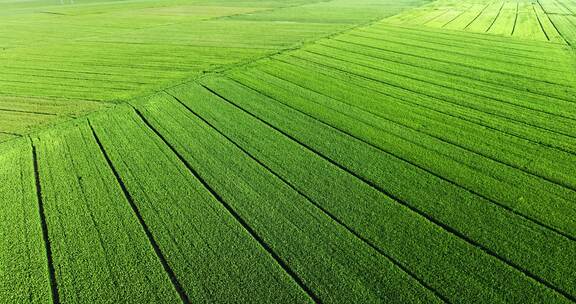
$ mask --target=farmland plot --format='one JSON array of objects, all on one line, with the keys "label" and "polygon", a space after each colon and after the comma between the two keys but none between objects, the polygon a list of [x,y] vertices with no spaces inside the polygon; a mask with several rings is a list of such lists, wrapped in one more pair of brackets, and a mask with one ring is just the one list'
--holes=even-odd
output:
[{"label": "farmland plot", "polygon": [[[314,4],[319,1],[208,1],[185,3],[179,1],[161,0],[154,3],[148,1],[116,2],[80,1],[76,3],[44,4],[36,8],[0,3],[3,16],[0,20],[0,70],[0,101],[5,98],[19,98],[22,104],[44,102],[49,104],[54,99],[70,100],[73,107],[83,107],[83,114],[138,96],[150,94],[163,88],[194,79],[203,73],[259,58],[372,20],[396,13],[418,4],[421,0],[406,0],[382,5],[372,0],[355,1],[341,0]],[[59,117],[49,117],[41,121],[31,119],[21,125],[10,123],[10,119],[0,119],[0,131],[14,131],[25,134],[38,127],[59,122],[68,111],[62,109]],[[316,14],[312,19],[290,20],[291,16],[300,15],[302,11]],[[254,16],[272,16],[266,19]]]},{"label": "farmland plot", "polygon": [[551,19],[556,26],[559,30],[563,38],[569,44],[574,48],[576,45],[576,14],[571,15],[551,15]]},{"label": "farmland plot", "polygon": [[[399,128],[388,123],[384,126],[385,121],[378,119],[374,122],[365,124],[363,128],[358,127],[358,117],[348,117],[343,121],[348,121],[344,129],[385,150],[390,151],[402,148],[395,137],[403,138],[411,148],[400,154],[406,156],[415,161],[421,162],[431,169],[435,167],[438,174],[459,176],[461,183],[468,184],[469,189],[477,190],[484,188],[481,192],[488,196],[507,203],[513,206],[524,209],[533,216],[541,217],[545,214],[528,210],[535,206],[531,204],[517,201],[514,195],[507,197],[510,192],[494,191],[499,183],[506,181],[512,184],[518,184],[518,177],[524,182],[540,188],[544,184],[548,185],[547,192],[551,191],[555,194],[550,197],[550,205],[537,205],[546,208],[556,206],[554,196],[565,197],[564,210],[571,213],[570,202],[575,197],[569,185],[562,185],[542,179],[542,175],[533,176],[527,175],[525,169],[501,159],[504,155],[497,157],[491,152],[467,148],[455,142],[428,135],[422,134],[421,131],[427,132],[423,126],[414,126],[411,131],[405,128]],[[552,221],[573,233],[571,216],[564,217],[563,212],[558,211],[558,216],[565,218],[559,221],[559,217],[550,217],[545,221]],[[478,172],[474,174],[474,179],[464,178],[472,173],[460,175],[456,173],[457,168],[466,171],[473,169]],[[337,116],[325,116],[325,121],[334,126]],[[438,157],[454,164],[450,166],[441,165],[442,162],[430,160]],[[323,109],[310,106],[307,111],[313,110],[317,113],[323,113]],[[572,178],[568,170],[565,175],[568,183]],[[573,156],[565,155],[567,164],[572,163],[568,160]],[[413,154],[416,150],[422,149],[422,154]],[[533,196],[534,200],[538,201],[540,196]],[[446,132],[447,135],[454,134],[450,132]],[[392,136],[388,142],[387,136]],[[464,140],[464,137],[457,140]],[[489,142],[485,143],[490,146]]]},{"label": "farmland plot", "polygon": [[[293,139],[291,145],[288,138],[281,139],[282,135],[253,118],[234,109],[233,103],[270,122],[275,127],[278,120],[267,120],[271,113],[278,113],[274,116],[283,117],[287,121],[294,121],[298,117],[275,107],[263,95],[252,94],[238,86],[222,85],[223,81],[218,79],[218,84],[208,85],[219,92],[229,92],[233,89],[234,95],[223,94],[231,98],[230,104],[226,105],[223,99],[219,100],[216,96],[200,89],[183,88],[175,91],[176,96],[180,96],[193,112],[221,126],[226,122],[234,122],[234,126],[222,126],[222,130],[230,135],[229,140],[233,141],[237,140],[238,145],[244,146],[254,158],[259,160],[305,194],[312,200],[337,217],[341,217],[344,223],[371,241],[378,247],[400,260],[410,261],[409,252],[418,252],[417,248],[411,248],[407,244],[388,247],[392,242],[389,238],[395,239],[392,230],[382,234],[393,223],[389,222],[385,226],[376,220],[370,218],[368,210],[381,215],[397,212],[395,216],[383,216],[387,218],[401,218],[402,226],[406,226],[411,222],[418,223],[418,212],[403,214],[401,205],[405,200],[396,201],[384,198],[369,198],[373,196],[379,197],[377,192],[368,188],[366,184],[355,184],[359,181],[350,175],[345,175],[346,170],[338,170],[336,165],[332,171],[327,169],[331,165],[322,165],[321,156],[325,150],[314,156],[315,149],[320,142],[300,142]],[[430,244],[423,240],[408,241],[409,244],[416,243],[433,249],[435,243],[441,243],[447,246],[452,243],[450,238],[432,233],[425,229],[415,235],[426,235],[428,239],[435,237],[439,239]],[[542,238],[541,248],[546,248],[549,241],[554,238],[562,244],[558,248],[569,248],[572,244],[554,233],[541,231],[547,236]],[[390,228],[401,234],[397,239],[403,239],[418,238],[399,227]],[[405,266],[417,275],[423,275],[423,281],[427,281],[426,274],[422,273],[417,267],[413,268],[414,263],[408,262]],[[298,125],[309,130],[320,130],[317,125],[298,121]],[[511,218],[503,221],[512,229],[520,232],[525,224],[519,224],[515,228],[509,223],[517,221]],[[572,254],[567,253],[555,266],[559,271]],[[496,211],[497,207],[490,219],[509,216],[504,210]],[[451,284],[435,282],[443,276],[436,273],[430,285],[438,284],[443,286]],[[290,163],[304,163],[306,170],[299,174],[296,166]],[[392,205],[384,209],[381,205],[375,206],[369,202],[382,202],[387,201]],[[444,267],[441,261],[437,259],[430,268],[440,268]],[[460,270],[453,268],[442,272],[450,273],[453,278]],[[302,135],[309,132],[294,133],[287,131],[297,138],[314,136]],[[427,226],[422,222],[409,229],[419,230]],[[372,227],[377,233],[366,229],[359,223],[371,223],[366,227]],[[469,264],[487,262],[478,257]],[[250,105],[252,101],[260,99],[260,106]],[[273,145],[274,149],[256,149],[256,147],[265,147]],[[457,252],[465,247],[456,246],[451,251]],[[455,206],[461,203],[462,197],[454,200]],[[442,287],[438,286],[434,288],[442,293],[446,292]],[[251,134],[244,134],[240,130],[253,130]],[[313,147],[308,152],[300,146]],[[361,209],[351,208],[351,206],[365,206]],[[365,172],[359,171],[357,176],[364,176]],[[524,260],[529,263],[535,257],[531,257]],[[570,282],[566,281],[568,288],[573,289]],[[473,201],[479,201],[479,198],[469,197]],[[397,200],[400,194],[391,195]],[[527,230],[525,235],[530,235],[532,230]],[[324,137],[331,138],[331,142],[337,142],[333,137]],[[250,124],[245,127],[237,128],[244,124]],[[354,150],[361,151],[361,145]],[[409,200],[417,199],[417,194]],[[462,214],[473,210],[458,212]],[[340,200],[347,203],[337,204]],[[406,180],[414,181],[414,177]],[[482,211],[476,215],[481,217]],[[403,247],[409,251],[401,251]],[[453,197],[459,196],[453,192]],[[360,222],[354,222],[356,217]],[[444,254],[443,259],[449,258]],[[489,220],[485,218],[479,222]],[[386,234],[386,241],[382,238]],[[448,298],[455,296],[448,294]],[[383,188],[390,189],[389,185]],[[429,214],[428,210],[423,214]],[[538,225],[532,226],[537,229]],[[343,189],[338,191],[333,189]],[[236,110],[237,114],[233,115]]]},{"label": "farmland plot", "polygon": [[559,43],[565,43],[560,37],[555,26],[551,23],[547,14],[542,11],[542,6],[537,2],[523,0],[513,1],[462,1],[440,0],[427,5],[419,9],[420,13],[417,18],[412,15],[414,10],[408,11],[389,19],[388,23],[397,24],[396,20],[404,20],[399,24],[406,25],[414,25],[419,24],[430,27],[461,30],[479,33],[486,33],[537,41],[549,41]]},{"label": "farmland plot", "polygon": [[45,211],[49,237],[52,248],[52,256],[59,296],[62,302],[82,303],[103,301],[112,303],[123,302],[142,302],[175,301],[178,296],[135,216],[99,149],[86,123],[80,123],[70,128],[58,128],[41,134],[33,140],[37,154],[38,172],[41,188],[41,198]]},{"label": "farmland plot", "polygon": [[185,166],[178,158],[144,123],[132,109],[117,109],[114,114],[105,113],[90,120],[103,152],[109,158],[111,166],[118,172],[118,180],[123,184],[158,246],[175,275],[174,279],[181,286],[184,297],[193,302],[225,302],[232,298],[242,301],[269,303],[273,301],[286,302],[310,302],[309,298],[269,255]]},{"label": "farmland plot", "polygon": [[[540,245],[536,245],[534,231],[543,228],[538,225],[509,212],[496,204],[464,190],[402,159],[395,159],[394,155],[388,155],[328,125],[319,124],[316,118],[308,116],[291,108],[286,102],[289,95],[293,99],[301,99],[287,93],[293,92],[314,101],[324,98],[325,102],[330,99],[312,91],[294,88],[290,83],[277,81],[272,77],[263,77],[253,70],[248,77],[241,75],[234,75],[235,79],[247,86],[260,91],[262,95],[253,94],[252,100],[262,100],[259,105],[235,99],[244,109],[292,136],[302,144],[338,163],[377,188],[399,201],[404,203],[427,215],[446,223],[450,227],[462,232],[470,237],[481,236],[477,241],[497,252],[506,252],[503,256],[513,256],[512,259],[519,258],[524,261],[516,263],[521,265],[530,264],[529,268],[535,267],[539,268],[540,263],[533,263],[534,256],[529,255],[521,258],[517,255],[524,250],[511,248],[506,241],[510,234],[504,232],[505,227],[514,230],[513,235],[517,236],[516,244],[529,243],[532,248],[539,247],[546,265],[556,264],[557,271],[573,271],[572,267],[564,268],[565,262],[569,260],[572,253],[560,258],[566,248],[574,245],[555,232],[544,229]],[[560,255],[558,263],[550,261],[552,256],[547,248],[553,238],[565,244],[558,246]],[[290,90],[286,92],[272,83],[281,83],[282,87]],[[464,214],[469,214],[470,218],[460,223]],[[552,279],[556,271],[543,275]],[[494,224],[492,221],[502,218],[502,224]],[[274,96],[281,104],[275,102],[266,96]],[[425,193],[435,193],[433,201]],[[356,161],[352,161],[348,155],[356,155]],[[472,229],[473,223],[479,225],[478,229]],[[527,224],[533,227],[523,232]],[[569,281],[565,281],[566,286],[574,286]],[[440,193],[431,189],[444,189]],[[493,233],[485,234],[486,230],[493,230]],[[423,189],[420,194],[414,188]],[[466,201],[471,202],[465,206],[461,205]],[[267,79],[266,83],[257,79]],[[329,138],[328,143],[321,138]],[[411,187],[417,182],[419,187]],[[354,112],[349,106],[346,110]]]},{"label": "farmland plot", "polygon": [[251,229],[287,270],[314,299],[326,302],[338,302],[344,300],[370,302],[393,301],[411,302],[421,298],[437,303],[440,299],[416,279],[357,237],[343,226],[334,221],[321,209],[310,203],[308,199],[240,150],[219,133],[180,105],[170,105],[170,96],[158,96],[156,101],[139,107],[152,128],[157,130],[165,139],[215,192],[219,194],[220,200],[231,208]]},{"label": "farmland plot", "polygon": [[45,243],[44,244],[40,213],[36,193],[32,147],[28,141],[24,140],[13,141],[8,145],[3,145],[0,149],[0,181],[0,202],[0,249],[0,299],[5,302],[20,303],[48,303],[51,299],[48,266]]},{"label": "farmland plot", "polygon": [[0,302],[61,303],[181,303],[204,302],[315,303],[443,303],[483,301],[493,303],[576,303],[576,174],[576,18],[576,2],[569,0],[442,0],[427,2],[418,0],[250,1],[154,1],[54,3],[0,1],[0,142]]}]

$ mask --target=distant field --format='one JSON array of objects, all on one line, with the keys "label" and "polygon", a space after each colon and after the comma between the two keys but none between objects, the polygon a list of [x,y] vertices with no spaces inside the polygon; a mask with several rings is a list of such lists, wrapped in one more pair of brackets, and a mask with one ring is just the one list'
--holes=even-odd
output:
[{"label": "distant field", "polygon": [[551,19],[555,18],[551,13],[557,5],[568,8],[575,5],[569,2],[543,1],[461,1],[439,0],[422,7],[396,16],[387,20],[392,24],[399,24],[422,25],[428,27],[440,28],[515,37],[530,40],[547,41],[563,43],[564,39]]},{"label": "distant field", "polygon": [[[0,69],[0,115],[9,110],[17,111],[26,123],[13,123],[8,120],[0,119],[0,130],[25,135],[37,126],[44,126],[141,95],[145,95],[179,83],[194,79],[203,73],[266,56],[351,27],[357,24],[391,15],[420,2],[411,0],[383,4],[375,0],[348,1],[342,0],[328,2],[293,0],[289,1],[128,1],[106,2],[91,1],[63,2],[10,2],[0,3]],[[38,99],[43,104],[55,105],[46,111],[51,117],[35,113],[38,108]],[[317,15],[309,19],[291,19],[299,11],[311,12]]]},{"label": "distant field", "polygon": [[206,1],[42,2],[0,1],[0,189],[0,302],[25,303],[576,303],[576,2],[572,0],[514,1],[387,1],[383,0],[275,1]]}]

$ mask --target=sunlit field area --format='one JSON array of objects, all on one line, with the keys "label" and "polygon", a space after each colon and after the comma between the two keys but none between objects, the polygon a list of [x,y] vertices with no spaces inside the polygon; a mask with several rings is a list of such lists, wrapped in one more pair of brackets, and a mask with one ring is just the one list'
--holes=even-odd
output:
[{"label": "sunlit field area", "polygon": [[576,303],[576,0],[0,0],[0,303],[569,303]]}]

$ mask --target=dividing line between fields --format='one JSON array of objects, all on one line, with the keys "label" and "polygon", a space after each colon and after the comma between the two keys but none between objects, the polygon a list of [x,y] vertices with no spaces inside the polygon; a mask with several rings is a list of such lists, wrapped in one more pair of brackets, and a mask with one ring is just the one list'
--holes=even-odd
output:
[{"label": "dividing line between fields", "polygon": [[309,114],[295,108],[277,99],[259,91],[252,87],[234,80],[233,81],[246,88],[264,96],[297,112],[317,122],[363,143],[383,153],[399,160],[421,170],[446,182],[464,190],[489,202],[523,219],[534,223],[560,235],[572,241],[576,241],[576,238],[558,229],[529,216],[523,214],[515,210],[510,207],[488,197],[481,193],[467,187],[438,174],[431,170],[394,153],[384,150],[378,146],[375,145],[348,132],[323,121]]},{"label": "dividing line between fields", "polygon": [[[446,303],[451,303],[448,299],[432,287],[422,280],[414,273],[403,265],[397,260],[372,243],[372,242],[361,235],[343,222],[337,217],[320,205],[307,195],[298,189],[289,181],[273,171],[271,168],[258,159],[232,139],[225,134],[185,104],[178,98],[167,92],[170,95],[185,108],[191,113],[197,117],[225,138],[244,153],[274,176],[276,177],[293,190],[303,197],[332,220],[343,227],[349,232],[390,261],[425,288],[432,292],[437,297]],[[224,97],[207,87],[203,85],[202,86],[207,90],[227,103],[234,104]],[[268,127],[275,128],[265,123]],[[283,135],[287,136],[286,134],[282,133]],[[295,140],[289,137],[291,140]]]},{"label": "dividing line between fields", "polygon": [[[517,138],[521,140],[528,141],[534,144],[550,148],[558,151],[576,155],[576,153],[562,147],[536,141],[527,137],[491,126],[491,125],[468,119],[468,118],[441,111],[432,107],[415,102],[407,98],[403,99],[399,97],[389,94],[383,91],[376,90],[367,86],[363,86],[356,84],[366,90],[389,98],[398,103],[411,107],[420,108],[453,118],[469,124],[480,126],[505,135],[506,136]],[[349,102],[325,94],[315,89],[304,87],[299,84],[292,81],[272,74],[259,68],[258,71],[304,89],[320,95],[340,102],[358,108]],[[361,110],[382,118],[395,124],[407,127],[403,124],[395,122],[371,111],[360,107]],[[462,107],[473,111],[484,112],[472,108]],[[432,120],[437,120],[426,115],[425,117]],[[319,72],[329,77],[331,77],[323,72]],[[285,60],[280,62],[288,64]],[[434,98],[441,101],[444,101],[442,99]],[[397,85],[393,87],[399,88]],[[416,131],[423,133],[420,130]],[[430,134],[424,133],[423,134],[429,135]]]},{"label": "dividing line between fields", "polygon": [[502,2],[502,4],[496,16],[493,20],[490,25],[484,32],[486,33],[492,28],[496,21],[499,17],[502,11],[503,7],[505,3],[506,2]]},{"label": "dividing line between fields", "polygon": [[[523,91],[527,91],[532,94],[544,97],[551,98],[574,105],[575,101],[562,98],[564,97],[548,95],[543,92],[529,88],[530,87],[503,86],[502,83],[494,80],[484,79],[481,77],[474,77],[470,75],[465,75],[435,67],[422,66],[413,63],[405,62],[395,59],[377,57],[357,51],[332,45],[327,43],[318,43],[319,46],[335,49],[343,52],[347,52],[379,60],[401,64],[424,70],[428,70],[443,74],[455,76],[455,77],[468,79],[475,82],[483,83],[503,89],[507,89],[519,93],[523,93]],[[481,70],[488,73],[500,75],[504,77],[519,77],[517,75],[487,68],[481,68],[468,65],[423,56],[406,52],[383,49],[378,47],[346,40],[335,38],[338,43],[350,45],[350,47],[357,47],[374,50],[387,53],[391,53],[406,57],[422,60],[434,61],[444,65],[455,66],[466,69],[477,70]],[[524,106],[468,91],[463,91],[468,93],[513,105],[536,111],[559,116],[574,120],[573,118]],[[550,86],[560,86],[566,89],[571,89],[575,88],[561,83],[539,80],[528,77],[523,77],[526,81],[535,82]],[[419,78],[411,78],[401,74],[391,73],[398,76],[417,80]],[[325,56],[320,53],[303,50],[321,56]],[[375,65],[372,69],[383,70]],[[418,81],[429,83],[434,85],[434,83],[423,80]],[[371,38],[355,35],[354,36],[370,39]],[[344,61],[335,57],[330,57],[336,60]],[[358,65],[357,63],[346,61],[348,63]],[[561,71],[554,71],[553,72],[558,73]],[[542,70],[542,68],[536,67],[538,69]],[[297,57],[292,54],[291,56]]]},{"label": "dividing line between fields", "polygon": [[483,14],[485,10],[489,7],[490,3],[488,3],[479,13],[476,17],[469,22],[464,28],[465,31],[474,21],[475,21]]},{"label": "dividing line between fields", "polygon": [[[327,65],[296,56],[293,57],[318,65],[362,78],[372,81],[392,86],[421,95],[453,104],[458,105],[453,102],[438,98],[432,95],[425,94],[411,89],[400,87],[382,80],[358,74],[335,67]],[[557,180],[531,172],[511,164],[505,163],[498,159],[474,151],[467,148],[462,148],[464,149],[507,166],[518,170],[546,181],[562,187],[572,191],[576,191],[575,187],[563,181]],[[576,137],[546,128],[533,125],[526,122],[518,121],[512,118],[503,115],[492,113],[487,113],[489,114],[513,121],[539,129],[565,136],[573,138],[576,138]],[[325,55],[313,53],[314,54],[323,56],[333,58]],[[343,61],[335,57],[334,59],[341,61]],[[453,145],[456,144],[446,142]],[[571,151],[567,153],[573,154]],[[414,78],[413,80],[420,81]],[[429,84],[436,85],[431,83]]]},{"label": "dividing line between fields", "polygon": [[[343,70],[343,69],[327,65],[300,57],[294,56],[296,58],[331,69],[357,76],[358,77],[392,86],[421,95],[453,104],[458,105],[457,103],[439,98],[432,95],[425,94],[411,89],[400,87],[382,80],[377,79],[370,76],[365,76],[352,71]],[[469,151],[493,160],[526,173],[537,177],[575,192],[576,188],[572,185],[560,180],[555,180],[549,177],[543,176],[529,171],[503,162],[495,158],[484,155],[466,148]],[[527,122],[518,121],[513,118],[499,114],[491,113],[487,113],[505,119],[510,120],[539,129],[541,129],[553,133],[572,138],[576,138],[574,136],[555,130],[550,129],[546,127],[537,126]],[[416,79],[417,78],[405,77],[417,81],[424,82],[433,85],[449,88],[442,85],[439,85]],[[311,53],[341,61],[343,60],[337,58],[328,56],[321,54],[310,52]],[[468,93],[485,98],[489,98],[478,94]],[[370,68],[364,65],[356,64],[362,67]],[[567,153],[574,154],[573,152],[569,152]],[[461,92],[467,93],[465,90]],[[498,100],[490,98],[491,99],[498,101]],[[394,73],[388,72],[386,72],[392,74]],[[486,113],[484,111],[477,110]],[[555,114],[548,114],[551,115]]]},{"label": "dividing line between fields", "polygon": [[148,120],[137,107],[131,106],[137,115],[148,128],[158,136],[163,142],[177,157],[188,170],[209,192],[254,239],[268,252],[278,264],[299,286],[315,303],[319,304],[323,303],[295,272],[291,270],[287,264],[282,259],[248,224],[216,191],[208,184],[192,166],[177,150]]},{"label": "dividing line between fields", "polygon": [[537,0],[537,2],[540,7],[545,14],[549,21],[552,25],[558,34],[568,46],[571,46],[571,43],[566,39],[562,33],[558,28],[554,22],[553,22],[548,13],[544,10],[544,8],[540,2],[540,0]]},{"label": "dividing line between fields", "polygon": [[52,302],[55,304],[59,304],[60,302],[58,288],[53,261],[51,245],[49,238],[48,228],[46,218],[43,201],[42,195],[42,191],[39,173],[39,168],[36,147],[30,138],[32,149],[33,164],[36,192],[38,202],[39,212],[41,222],[42,234],[45,247],[48,266],[48,271],[51,290]]},{"label": "dividing line between fields", "polygon": [[[558,114],[532,108],[490,96],[440,83],[401,74],[397,72],[392,72],[377,66],[372,66],[361,63],[351,61],[347,61],[340,58],[328,55],[315,50],[307,50],[303,49],[302,51],[308,53],[346,63],[352,65],[375,70],[431,85],[457,91],[487,99],[534,111],[562,117],[568,119],[574,120],[576,119]],[[468,79],[472,81],[484,83],[505,89],[505,87],[486,80],[481,80],[468,76],[462,76],[453,72],[447,72],[433,68],[424,68],[414,64],[402,62],[396,60],[380,58],[364,54],[360,52],[341,48],[326,44],[318,44],[324,47],[338,50],[342,52],[346,52],[383,61],[387,61],[410,66],[421,69],[429,70],[444,74],[452,75],[456,77]],[[544,85],[565,88],[573,91],[574,87],[552,82],[532,79],[527,77],[522,77],[529,81],[537,82]],[[571,105],[576,102],[569,100],[562,97],[549,95],[527,88],[527,91],[533,94],[560,100]],[[457,65],[447,61],[443,61],[395,51],[386,51],[404,56],[408,55],[412,57],[435,61],[450,65]],[[296,54],[290,54],[290,56],[315,63],[322,66],[330,67],[330,65],[323,64],[316,61],[300,57]],[[378,50],[377,48],[342,40],[334,39],[339,42]],[[347,71],[337,68],[341,71],[371,79],[378,82],[386,83],[385,81],[356,74],[356,71]],[[487,72],[492,73],[515,77],[514,75],[487,69],[480,69]],[[522,89],[512,87],[514,92],[522,93]],[[575,137],[569,134],[565,134],[560,131],[552,131],[566,136]],[[457,66],[468,68],[477,69],[478,68],[458,64]],[[427,94],[415,92],[421,95],[431,96]],[[412,89],[405,88],[403,89],[413,91]]]},{"label": "dividing line between fields", "polygon": [[[539,15],[538,14],[535,8],[536,3],[532,3],[532,7],[535,15],[542,31],[544,34],[548,42],[549,41],[550,41],[549,35],[547,34],[546,30],[545,30]],[[545,11],[544,14],[546,14]]]},{"label": "dividing line between fields", "polygon": [[[505,257],[501,257],[499,254],[457,230],[437,220],[433,217],[407,203],[393,194],[369,180],[351,171],[347,168],[331,159],[310,146],[300,141],[288,134],[227,99],[224,99],[237,108],[267,125],[297,143],[344,171],[357,178],[376,190],[386,195],[399,204],[414,212],[449,233],[459,238],[512,268],[537,282],[554,291],[566,298],[576,302],[576,297],[562,290]],[[239,85],[273,100],[316,121],[321,124],[347,135],[387,154],[389,153],[345,131],[324,122],[310,115],[283,103],[269,96],[232,79],[231,80]],[[457,186],[458,185],[435,174],[430,173]],[[220,97],[220,95],[212,90],[207,88],[211,92]],[[418,168],[430,172],[416,165]],[[481,195],[474,193],[485,199],[487,199]]]},{"label": "dividing line between fields", "polygon": [[182,287],[175,274],[169,265],[165,257],[144,220],[138,208],[116,169],[104,148],[91,123],[90,120],[87,120],[89,126],[92,132],[92,134],[102,153],[105,158],[108,165],[120,186],[125,197],[133,211],[137,219],[144,231],[149,241],[169,278],[180,297],[183,303],[187,304],[191,303],[186,293]]},{"label": "dividing line between fields", "polygon": [[0,108],[0,112],[11,112],[27,114],[43,115],[50,116],[57,116],[59,115],[55,113],[43,112],[34,111],[20,110],[12,109]]}]

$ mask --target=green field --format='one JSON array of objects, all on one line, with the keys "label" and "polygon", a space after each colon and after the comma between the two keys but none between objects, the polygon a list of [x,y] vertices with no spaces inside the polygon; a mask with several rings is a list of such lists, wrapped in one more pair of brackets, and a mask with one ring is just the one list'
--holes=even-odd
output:
[{"label": "green field", "polygon": [[0,0],[0,303],[550,303],[576,303],[576,0],[106,0]]}]

